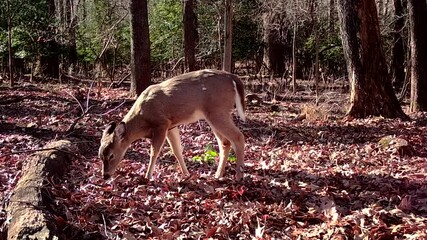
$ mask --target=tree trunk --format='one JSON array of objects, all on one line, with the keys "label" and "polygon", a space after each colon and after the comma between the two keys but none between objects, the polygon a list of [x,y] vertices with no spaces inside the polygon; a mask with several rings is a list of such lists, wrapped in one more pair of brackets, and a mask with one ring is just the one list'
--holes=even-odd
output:
[{"label": "tree trunk", "polygon": [[425,0],[408,0],[409,17],[410,25],[410,31],[411,63],[411,93],[410,110],[411,112],[420,111],[427,111],[427,96],[426,92],[427,88],[427,32],[424,30],[427,23],[427,5]]},{"label": "tree trunk", "polygon": [[[273,12],[268,12],[263,15],[263,36],[265,44],[264,51],[264,62],[269,70],[269,74],[273,75],[277,74],[282,76],[285,71],[284,64],[285,66],[285,55],[286,47],[284,43],[282,33],[286,32],[285,25],[282,21],[283,17],[283,13]],[[280,25],[282,27],[276,27]]]},{"label": "tree trunk", "polygon": [[330,0],[329,3],[329,21],[328,25],[329,31],[329,36],[331,36],[334,31],[335,33],[335,23],[336,19],[335,14],[336,14],[335,7],[335,0]]},{"label": "tree trunk", "polygon": [[[55,0],[48,0],[46,1],[48,5],[48,10],[50,14],[54,14],[56,13],[56,11]],[[52,15],[54,16],[56,15]]]},{"label": "tree trunk", "polygon": [[403,86],[405,78],[404,66],[405,56],[403,40],[402,33],[405,23],[403,7],[402,0],[394,0],[394,8],[395,18],[393,38],[394,42],[392,49],[392,57],[391,70],[393,83],[395,91],[399,91]]},{"label": "tree trunk", "polygon": [[225,25],[224,23],[225,29],[225,34],[224,49],[223,70],[230,72],[232,71],[232,21],[233,17],[232,0],[225,0]]},{"label": "tree trunk", "polygon": [[297,75],[297,66],[296,47],[296,42],[297,24],[295,20],[293,28],[292,51],[292,57],[293,61],[292,72],[292,89],[293,93],[296,93],[297,85],[296,81]]},{"label": "tree trunk", "polygon": [[320,73],[320,69],[319,50],[320,49],[319,42],[319,34],[317,30],[315,30],[315,61],[314,65],[315,81],[316,102],[317,103],[319,99],[318,100],[319,95],[319,91]]},{"label": "tree trunk", "polygon": [[316,104],[318,103],[319,89],[320,73],[319,52],[319,47],[320,49],[319,42],[319,30],[320,25],[318,17],[316,10],[318,9],[318,2],[316,1],[312,1],[311,3],[310,12],[310,16],[313,28],[314,39],[315,43],[315,55],[314,70],[315,86],[316,100]]},{"label": "tree trunk", "polygon": [[376,0],[376,4],[378,11],[377,11],[378,13],[379,19],[381,22],[384,18],[383,16],[384,10],[384,4],[383,0]]},{"label": "tree trunk", "polygon": [[402,109],[394,93],[385,58],[381,44],[379,22],[375,2],[375,0],[337,0],[342,37],[343,48],[347,64],[348,75],[351,86],[350,101],[351,105],[347,114],[349,117],[364,118],[371,116],[381,116],[389,118],[394,118],[398,117],[404,119],[408,118]]},{"label": "tree trunk", "polygon": [[130,3],[131,25],[131,86],[130,93],[133,95],[138,95],[144,90],[151,84],[151,58],[149,34],[148,15],[147,0],[131,0]]},{"label": "tree trunk", "polygon": [[196,48],[198,40],[197,21],[197,16],[194,10],[196,2],[193,0],[184,0],[184,39],[185,61],[189,71],[193,71],[197,70],[196,59]]},{"label": "tree trunk", "polygon": [[[77,52],[76,35],[77,19],[76,10],[77,6],[75,5],[74,4],[74,0],[66,0],[66,10],[67,18],[66,27],[67,25],[66,33],[66,37],[67,55],[65,56],[67,60],[67,64],[69,69],[69,71],[73,71],[74,67],[77,62]],[[71,72],[67,73],[71,75]]]},{"label": "tree trunk", "polygon": [[15,83],[13,73],[13,61],[12,42],[12,26],[13,18],[11,10],[11,4],[9,0],[7,0],[6,3],[6,10],[8,14],[7,24],[8,26],[8,58],[9,78],[9,85],[11,88],[14,84]]}]

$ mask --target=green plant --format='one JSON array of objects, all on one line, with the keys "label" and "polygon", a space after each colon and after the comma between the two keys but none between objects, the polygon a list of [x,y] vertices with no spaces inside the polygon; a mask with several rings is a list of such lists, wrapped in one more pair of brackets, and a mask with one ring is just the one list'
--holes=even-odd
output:
[{"label": "green plant", "polygon": [[216,158],[218,157],[218,153],[213,149],[212,144],[211,146],[210,144],[206,146],[205,151],[202,155],[195,156],[191,159],[194,161],[202,163],[205,162],[210,163],[214,163]]},{"label": "green plant", "polygon": [[[216,158],[219,156],[218,152],[213,149],[212,145],[208,144],[205,149],[205,152],[201,155],[194,156],[192,159],[193,161],[203,163],[205,162],[210,163],[214,163]],[[236,157],[235,157],[234,153],[230,153],[228,160],[233,163],[236,161]]]}]

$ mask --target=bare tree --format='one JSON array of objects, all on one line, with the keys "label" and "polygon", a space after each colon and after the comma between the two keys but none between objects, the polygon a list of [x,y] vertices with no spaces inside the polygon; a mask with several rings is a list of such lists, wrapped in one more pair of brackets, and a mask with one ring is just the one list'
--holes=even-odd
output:
[{"label": "bare tree", "polygon": [[335,28],[336,14],[335,0],[329,0],[329,5],[328,24],[329,32],[333,32]]},{"label": "bare tree", "polygon": [[407,116],[403,111],[394,93],[385,58],[381,45],[379,22],[375,2],[375,0],[337,0],[338,9],[341,26],[342,39],[344,52],[347,64],[348,75],[351,85],[350,101],[351,105],[347,115],[351,117],[362,118],[372,116],[382,116],[392,118],[400,117],[407,120]]},{"label": "bare tree", "polygon": [[[311,0],[310,3],[310,19],[312,23],[315,45],[315,57],[314,66],[315,84],[315,88],[316,96],[318,96],[319,85],[320,77],[320,72],[319,53],[319,38],[320,38],[319,34],[319,30],[320,26],[318,16],[319,13],[315,10],[318,9],[319,4],[318,0]],[[318,98],[316,98],[317,102]]]},{"label": "bare tree", "polygon": [[[271,73],[282,75],[287,72],[286,69],[287,63],[292,63],[288,65],[292,70],[292,88],[295,93],[297,87],[296,82],[297,77],[301,75],[302,71],[300,70],[297,56],[298,52],[298,48],[302,45],[300,42],[304,35],[311,35],[315,41],[315,46],[317,54],[314,66],[315,73],[319,67],[319,53],[320,39],[320,18],[329,18],[331,23],[330,15],[335,14],[330,9],[330,4],[334,5],[334,1],[321,1],[317,0],[303,1],[296,0],[294,1],[268,0],[262,2],[263,18],[263,32],[265,45],[264,52],[264,62]],[[307,33],[307,29],[303,27],[306,21],[312,28],[311,32]]]},{"label": "bare tree", "polygon": [[8,39],[7,43],[8,47],[8,58],[9,78],[9,85],[12,86],[14,85],[13,66],[13,58],[12,41],[12,37],[13,21],[16,13],[15,10],[17,9],[14,9],[10,0],[6,0],[6,5],[7,23]]},{"label": "bare tree", "polygon": [[427,32],[424,30],[427,23],[427,5],[425,0],[408,0],[408,4],[410,25],[410,32],[411,64],[411,98],[410,109],[412,112],[417,111],[427,111],[427,96],[426,92],[427,86]]},{"label": "bare tree", "polygon": [[131,0],[130,3],[131,29],[131,85],[130,93],[133,95],[138,95],[144,90],[151,84],[151,56],[149,34],[148,15],[147,0]]},{"label": "bare tree", "polygon": [[196,48],[198,40],[197,21],[197,16],[194,10],[196,3],[194,0],[184,0],[184,13],[183,17],[184,27],[184,35],[185,61],[188,67],[188,70],[191,71],[197,70],[196,59]]},{"label": "bare tree", "polygon": [[224,18],[225,24],[224,23],[225,31],[224,52],[223,66],[223,70],[230,72],[232,71],[232,25],[233,13],[232,0],[225,0],[225,20]]},{"label": "bare tree", "polygon": [[402,32],[405,25],[405,21],[402,0],[394,0],[394,15],[395,19],[394,26],[393,38],[392,57],[391,70],[393,82],[394,87],[396,91],[401,89],[403,87],[405,76],[404,68],[405,54],[404,47],[403,36]]},{"label": "bare tree", "polygon": [[65,40],[67,48],[67,53],[65,57],[67,61],[67,65],[69,65],[70,72],[71,71],[72,71],[74,66],[77,62],[77,48],[76,39],[77,17],[77,13],[76,15],[78,4],[77,6],[76,1],[72,0],[64,0],[65,2],[65,9],[64,13],[66,17],[65,28],[65,32],[66,32],[65,36],[66,38]]},{"label": "bare tree", "polygon": [[277,11],[269,11],[266,9],[262,17],[263,25],[263,39],[265,44],[264,47],[264,55],[263,60],[265,64],[268,69],[270,74],[277,74],[282,75],[286,69],[284,68],[285,62],[285,50],[286,48],[284,39],[289,26],[284,22],[286,13]]}]

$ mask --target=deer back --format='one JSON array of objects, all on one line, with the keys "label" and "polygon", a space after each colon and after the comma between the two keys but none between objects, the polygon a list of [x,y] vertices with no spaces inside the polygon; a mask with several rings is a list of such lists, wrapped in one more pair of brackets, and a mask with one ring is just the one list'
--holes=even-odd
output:
[{"label": "deer back", "polygon": [[133,118],[142,116],[144,121],[154,124],[164,121],[170,121],[171,125],[175,125],[192,122],[202,118],[207,114],[230,114],[234,107],[236,91],[240,95],[241,103],[244,109],[243,92],[243,85],[239,79],[234,75],[223,71],[215,70],[202,70],[188,73],[167,80],[149,87],[140,95],[132,108],[123,120],[126,122]]}]

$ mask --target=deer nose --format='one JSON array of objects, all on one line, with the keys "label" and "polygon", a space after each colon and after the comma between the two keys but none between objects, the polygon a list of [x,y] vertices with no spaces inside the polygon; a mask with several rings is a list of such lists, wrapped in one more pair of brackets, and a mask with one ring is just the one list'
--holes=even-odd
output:
[{"label": "deer nose", "polygon": [[104,174],[103,177],[104,180],[108,180],[111,176],[110,174]]}]

